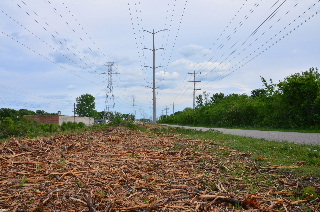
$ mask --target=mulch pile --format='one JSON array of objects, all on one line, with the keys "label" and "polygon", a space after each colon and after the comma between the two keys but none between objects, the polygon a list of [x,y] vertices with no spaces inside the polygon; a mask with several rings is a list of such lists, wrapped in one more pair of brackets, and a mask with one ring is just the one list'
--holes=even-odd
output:
[{"label": "mulch pile", "polygon": [[[222,158],[214,154],[212,149],[222,150],[226,147],[220,147],[213,141],[202,141],[182,138],[166,134],[157,135],[151,132],[133,131],[123,127],[119,127],[100,132],[87,132],[83,134],[24,140],[13,139],[5,143],[0,143],[0,211],[139,211],[241,211],[245,210],[256,211],[304,211],[303,207],[307,207],[313,211],[320,211],[319,198],[313,200],[288,198],[296,194],[296,189],[307,185],[297,179],[293,179],[288,175],[275,175],[277,170],[257,167],[254,161],[250,160],[247,154],[234,151]],[[225,173],[242,163],[245,171],[250,173],[265,172],[266,179],[260,181],[267,181],[269,177],[275,176],[273,186],[259,188],[259,192],[252,190],[252,185],[248,185],[246,180]],[[315,184],[311,179],[309,184],[318,188],[320,184]],[[278,186],[282,187],[280,193]],[[257,184],[256,186],[266,186]]]}]

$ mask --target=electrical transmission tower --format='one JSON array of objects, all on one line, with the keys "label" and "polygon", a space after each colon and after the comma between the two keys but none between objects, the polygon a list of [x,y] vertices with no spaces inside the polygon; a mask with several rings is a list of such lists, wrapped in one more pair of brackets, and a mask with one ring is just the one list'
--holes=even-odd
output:
[{"label": "electrical transmission tower", "polygon": [[[153,83],[153,123],[156,123],[156,94],[155,90],[156,88],[155,71],[157,67],[156,68],[155,61],[155,54],[157,49],[155,47],[155,40],[154,38],[156,33],[167,30],[168,29],[164,29],[156,32],[154,32],[154,29],[152,32],[145,30],[143,31],[145,31],[152,34],[153,38],[153,48],[148,50],[154,51],[153,52]],[[145,48],[143,49],[147,49],[149,48]],[[158,49],[162,49],[164,48],[160,48]],[[146,66],[144,67],[148,67],[150,66]]]},{"label": "electrical transmission tower", "polygon": [[200,89],[196,89],[196,83],[198,82],[202,82],[200,81],[196,81],[196,72],[194,71],[193,73],[189,73],[187,74],[192,74],[194,76],[194,80],[193,81],[189,81],[189,82],[193,82],[194,86],[193,91],[193,109],[195,109],[195,95],[197,90],[202,90]]},{"label": "electrical transmission tower", "polygon": [[[106,94],[106,98],[105,102],[107,111],[109,112],[109,106],[113,108],[115,107],[114,97],[113,90],[113,81],[112,77],[114,74],[118,74],[120,73],[115,73],[113,72],[114,62],[107,62],[105,66],[109,67],[108,68],[108,72],[107,73],[105,72],[101,74],[107,74],[108,83],[107,84]],[[110,102],[108,102],[108,101],[110,97]]]}]

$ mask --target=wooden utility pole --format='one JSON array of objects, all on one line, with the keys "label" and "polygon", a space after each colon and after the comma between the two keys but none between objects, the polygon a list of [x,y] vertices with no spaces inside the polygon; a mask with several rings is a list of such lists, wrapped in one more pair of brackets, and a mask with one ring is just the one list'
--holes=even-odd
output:
[{"label": "wooden utility pole", "polygon": [[166,111],[166,119],[168,115],[168,112],[169,108],[167,106],[164,110]]},{"label": "wooden utility pole", "polygon": [[200,81],[196,81],[196,72],[194,71],[193,73],[189,73],[187,74],[192,74],[194,76],[194,80],[193,81],[189,81],[189,82],[193,82],[194,86],[193,91],[193,109],[195,109],[195,98],[196,90],[202,90],[200,89],[196,89],[196,83],[198,82],[202,82]]},{"label": "wooden utility pole", "polygon": [[76,108],[76,103],[74,103],[74,111],[73,109],[74,115],[74,122],[75,124],[75,120]]}]

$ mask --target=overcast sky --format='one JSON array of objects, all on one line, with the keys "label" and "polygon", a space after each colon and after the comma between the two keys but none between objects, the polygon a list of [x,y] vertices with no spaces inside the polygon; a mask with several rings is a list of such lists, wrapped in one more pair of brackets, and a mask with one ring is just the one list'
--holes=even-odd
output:
[{"label": "overcast sky", "polygon": [[[136,113],[138,118],[152,118],[152,37],[151,31],[155,30],[156,74],[157,116],[165,113],[164,109],[168,107],[168,114],[173,113],[173,103],[175,112],[192,106],[193,82],[193,75],[188,73],[196,72],[197,87],[197,95],[205,91],[211,95],[220,92],[227,94],[249,94],[254,89],[263,87],[259,76],[278,82],[291,74],[305,71],[312,67],[320,67],[320,0],[156,0],[90,0],[67,0],[63,1],[47,0],[1,0],[0,5],[0,108],[43,110],[50,112],[62,111],[63,115],[72,115],[73,107],[76,97],[88,93],[96,97],[96,109],[101,112],[108,107],[110,111],[125,113]],[[114,62],[111,75],[108,75],[108,62]]]}]

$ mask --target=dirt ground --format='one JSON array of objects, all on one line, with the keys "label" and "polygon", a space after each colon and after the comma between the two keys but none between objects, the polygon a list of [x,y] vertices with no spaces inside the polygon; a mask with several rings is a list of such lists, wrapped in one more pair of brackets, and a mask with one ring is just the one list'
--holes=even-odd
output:
[{"label": "dirt ground", "polygon": [[[150,125],[146,131],[130,130],[124,127],[113,128],[106,131],[96,132],[87,132],[82,134],[23,140],[14,139],[5,143],[0,143],[0,212],[9,211],[156,211],[320,211],[319,197],[313,198],[320,186],[316,179],[298,179],[288,173],[284,174],[276,169],[259,167],[247,154],[231,150],[223,157],[215,152],[225,151],[226,147],[221,147],[213,141],[203,141],[183,138],[163,133],[150,133]],[[245,174],[235,177],[231,171],[241,165]],[[245,178],[254,178],[257,173],[264,178],[255,181],[251,181]],[[302,194],[303,188],[312,188]]]}]

